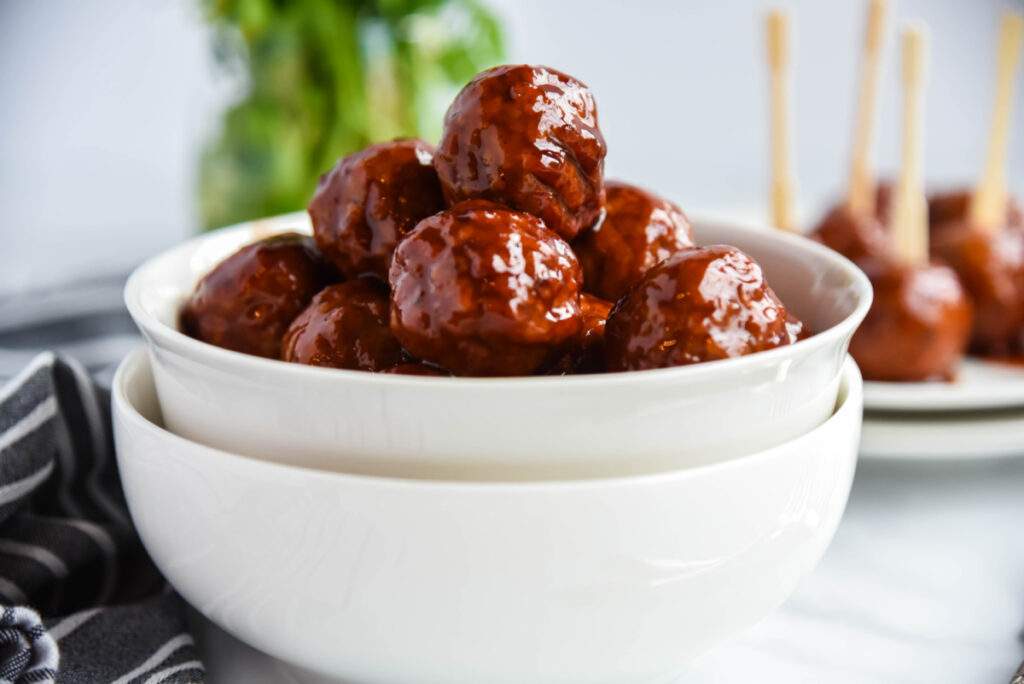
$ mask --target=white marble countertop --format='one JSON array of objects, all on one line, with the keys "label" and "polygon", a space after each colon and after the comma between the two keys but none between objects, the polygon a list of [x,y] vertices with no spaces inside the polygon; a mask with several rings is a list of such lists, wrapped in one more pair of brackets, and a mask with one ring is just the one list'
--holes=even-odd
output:
[{"label": "white marble countertop", "polygon": [[[781,609],[748,631],[700,658],[680,684],[759,682],[854,684],[882,682],[924,684],[1008,684],[1024,653],[1024,459],[944,464],[861,462],[843,523],[820,566]],[[212,684],[251,683],[322,684],[324,680],[290,669],[244,646],[208,623],[200,631]]]}]

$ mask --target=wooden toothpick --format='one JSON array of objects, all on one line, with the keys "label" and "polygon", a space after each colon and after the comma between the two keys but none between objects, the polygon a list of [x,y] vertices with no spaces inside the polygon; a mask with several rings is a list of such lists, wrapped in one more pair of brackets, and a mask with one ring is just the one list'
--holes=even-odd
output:
[{"label": "wooden toothpick", "polygon": [[860,69],[860,79],[855,124],[852,142],[851,163],[847,202],[850,211],[859,214],[875,214],[875,179],[872,166],[871,156],[873,145],[876,114],[877,88],[881,64],[881,57],[885,28],[885,19],[888,7],[888,0],[869,0],[867,19]]},{"label": "wooden toothpick", "polygon": [[910,27],[903,32],[902,43],[903,131],[901,169],[896,191],[892,230],[896,255],[907,264],[922,265],[928,262],[928,229],[927,208],[923,184],[922,146],[923,134],[922,117],[926,54],[926,38],[922,28]]},{"label": "wooden toothpick", "polygon": [[789,33],[790,21],[787,12],[776,9],[767,14],[766,25],[767,58],[770,75],[770,102],[771,202],[772,225],[791,232],[796,229],[793,206],[795,191],[795,182],[791,166],[789,112],[789,70],[790,52]]},{"label": "wooden toothpick", "polygon": [[977,228],[991,233],[999,231],[1005,222],[1007,197],[1006,162],[1014,83],[1024,35],[1024,16],[1007,11],[1002,20],[998,45],[996,91],[985,166],[979,183],[972,197],[969,213],[970,222]]}]

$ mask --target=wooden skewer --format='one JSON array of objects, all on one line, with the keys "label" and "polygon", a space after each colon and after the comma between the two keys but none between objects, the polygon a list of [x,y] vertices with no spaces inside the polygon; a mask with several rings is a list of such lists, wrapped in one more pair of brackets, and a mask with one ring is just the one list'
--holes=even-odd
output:
[{"label": "wooden skewer", "polygon": [[852,145],[851,164],[847,202],[850,211],[859,214],[875,214],[875,182],[871,161],[876,115],[877,87],[881,64],[881,56],[888,0],[869,0],[861,65],[858,101]]},{"label": "wooden skewer", "polygon": [[986,162],[980,181],[972,197],[969,213],[971,222],[976,228],[992,233],[1001,229],[1005,222],[1007,197],[1006,164],[1010,118],[1012,105],[1014,80],[1024,38],[1024,16],[1007,11],[1002,20],[998,47],[996,92]]},{"label": "wooden skewer", "polygon": [[772,225],[791,232],[796,229],[793,204],[795,193],[795,182],[792,171],[790,153],[789,102],[789,16],[786,12],[776,9],[767,14],[766,24],[767,59],[770,73],[770,96],[771,110],[770,133],[771,167],[771,203]]},{"label": "wooden skewer", "polygon": [[927,208],[923,184],[922,145],[923,133],[922,120],[923,90],[925,78],[926,37],[920,28],[908,28],[903,32],[902,47],[903,130],[901,169],[896,191],[892,229],[897,257],[910,265],[922,265],[928,262],[928,229]]}]

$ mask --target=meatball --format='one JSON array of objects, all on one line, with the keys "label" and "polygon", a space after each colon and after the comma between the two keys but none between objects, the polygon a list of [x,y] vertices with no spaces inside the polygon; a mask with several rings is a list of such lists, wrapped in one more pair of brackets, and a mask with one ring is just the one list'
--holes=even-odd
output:
[{"label": "meatball", "polygon": [[605,333],[606,355],[609,370],[622,371],[669,367],[739,356],[790,344],[790,328],[786,321],[795,321],[766,282],[760,266],[744,253],[732,246],[715,245],[681,251],[655,267],[615,305],[608,320]]},{"label": "meatball", "polygon": [[442,369],[420,362],[406,362],[394,366],[383,371],[389,374],[446,377],[451,375]]},{"label": "meatball", "polygon": [[180,326],[183,332],[194,338],[227,349],[269,358],[279,358],[282,338],[292,320],[304,309],[316,292],[333,279],[332,269],[321,259],[311,238],[295,234],[285,234],[272,237],[244,247],[221,262],[200,281],[180,312]]},{"label": "meatball", "polygon": [[361,278],[327,287],[317,294],[309,305],[292,323],[284,336],[281,358],[286,361],[310,365],[378,372],[404,361],[402,348],[389,329],[389,302],[387,288],[376,279]]},{"label": "meatball", "polygon": [[876,185],[875,202],[875,214],[878,219],[884,226],[888,226],[891,220],[894,201],[896,191],[895,184],[889,181],[881,181]]},{"label": "meatball", "polygon": [[859,264],[867,261],[887,258],[890,247],[890,242],[886,227],[876,216],[853,213],[844,202],[831,209],[809,236]]},{"label": "meatball", "polygon": [[606,215],[604,221],[580,237],[573,246],[583,268],[585,289],[605,299],[616,301],[654,265],[682,249],[694,246],[691,227],[687,218],[679,207],[638,187],[618,182],[607,182],[606,187]]},{"label": "meatball", "polygon": [[[967,220],[973,191],[962,190],[937,193],[930,196],[928,200],[930,229],[933,242],[950,243],[956,241],[959,233],[966,232],[970,227]],[[1024,231],[1024,211],[1014,198],[1010,197],[1007,202],[1006,227]]]},{"label": "meatball", "polygon": [[962,221],[966,217],[972,194],[970,191],[952,191],[932,194],[928,198],[929,226],[934,227],[954,221]]},{"label": "meatball", "polygon": [[422,221],[398,246],[390,272],[392,330],[404,347],[414,356],[447,369],[459,376],[510,376],[531,374],[574,340],[582,327],[580,308],[581,269],[568,244],[551,231],[537,218],[485,200],[470,200]]},{"label": "meatball", "polygon": [[386,280],[392,254],[398,241],[422,219],[444,209],[444,202],[439,181],[432,165],[432,148],[424,141],[409,139],[374,145],[340,160],[334,168],[323,177],[308,208],[318,246],[326,257],[348,278],[371,274]]},{"label": "meatball", "polygon": [[598,126],[596,106],[588,88],[572,77],[544,66],[506,65],[479,73],[457,96],[445,116],[443,135],[433,161],[449,203],[476,198],[489,199],[540,217],[549,228],[568,241],[597,222],[604,204],[603,169],[606,145]]},{"label": "meatball", "polygon": [[612,303],[584,292],[581,296],[582,329],[577,343],[550,367],[549,374],[556,375],[585,374],[601,373],[606,371],[604,338],[607,319],[612,307]]},{"label": "meatball", "polygon": [[1020,353],[1024,330],[1024,234],[1018,231],[1005,230],[992,234],[957,226],[955,222],[941,226],[937,230],[938,238],[933,242],[932,251],[953,268],[974,304],[974,317],[970,346],[978,354],[999,356]]},{"label": "meatball", "polygon": [[971,306],[955,273],[946,266],[934,264],[923,267],[892,265],[873,279],[875,296],[870,310],[851,342],[850,351],[866,379],[881,381],[897,381],[950,380],[967,344],[971,325]]}]

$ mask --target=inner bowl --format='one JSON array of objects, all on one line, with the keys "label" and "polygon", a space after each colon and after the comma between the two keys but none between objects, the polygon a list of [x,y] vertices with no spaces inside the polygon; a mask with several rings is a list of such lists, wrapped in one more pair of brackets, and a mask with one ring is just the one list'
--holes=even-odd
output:
[{"label": "inner bowl", "polygon": [[198,280],[223,258],[256,239],[287,231],[310,232],[309,220],[303,213],[243,224],[195,238],[144,263],[129,279],[125,293],[128,309],[148,341],[157,391],[166,424],[175,433],[207,445],[268,460],[343,472],[422,478],[520,480],[608,477],[661,471],[725,460],[785,442],[819,425],[832,413],[848,342],[870,305],[871,289],[865,276],[848,259],[799,236],[720,223],[695,222],[697,242],[735,244],[760,262],[779,297],[818,334],[796,344],[743,357],[669,369],[584,376],[505,378],[445,378],[401,376],[303,366],[231,352],[191,339],[177,330],[177,311]]},{"label": "inner bowl", "polygon": [[669,681],[697,655],[766,615],[783,601],[820,559],[840,520],[853,477],[862,406],[862,384],[855,364],[846,362],[835,412],[818,428],[774,448],[727,462],[653,475],[565,482],[479,483],[392,479],[340,474],[268,463],[206,447],[163,430],[147,356],[139,351],[126,359],[114,379],[113,408],[118,464],[133,520],[152,559],[184,598],[227,632],[275,657],[356,684],[478,684],[613,684]]}]

